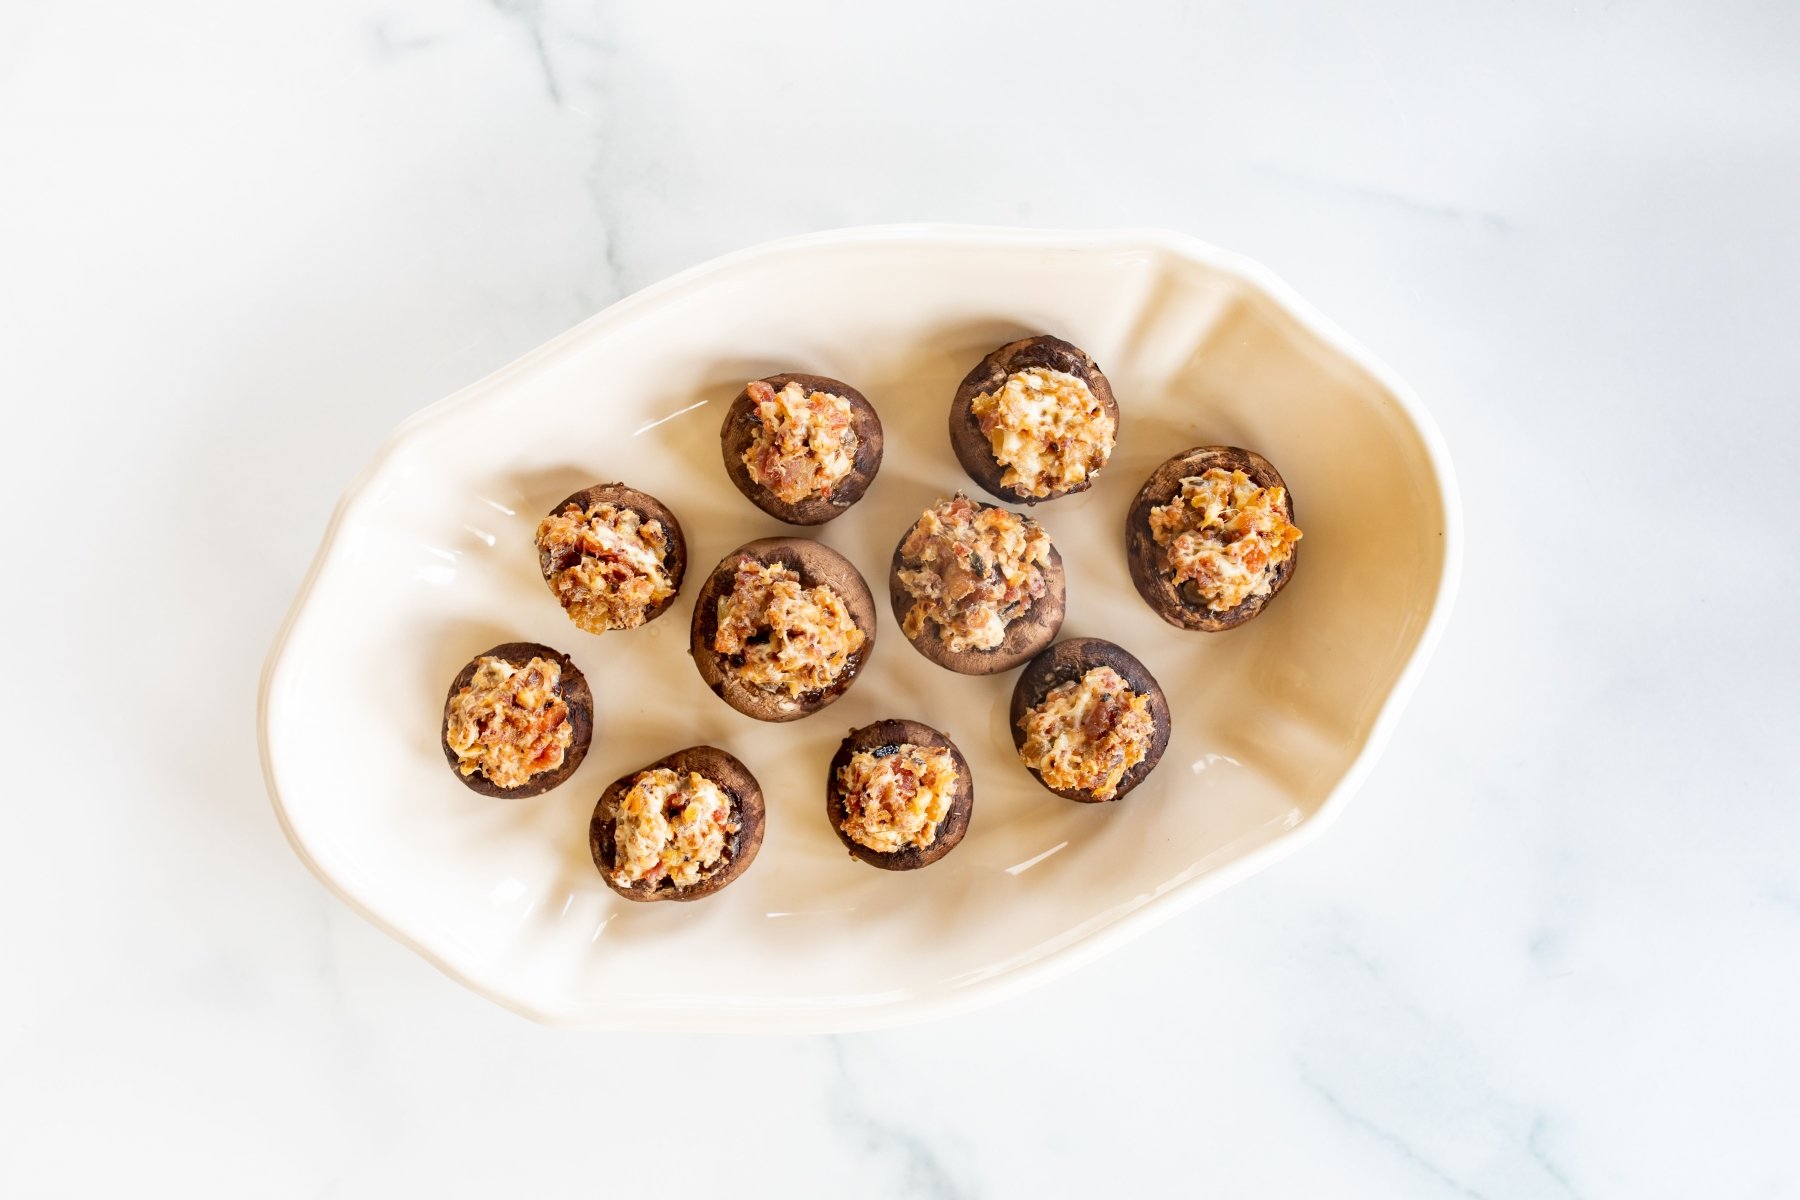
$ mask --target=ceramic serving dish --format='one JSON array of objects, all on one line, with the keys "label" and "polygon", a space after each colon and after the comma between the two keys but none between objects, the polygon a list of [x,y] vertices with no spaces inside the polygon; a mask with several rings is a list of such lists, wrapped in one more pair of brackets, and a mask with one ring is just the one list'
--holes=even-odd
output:
[{"label": "ceramic serving dish", "polygon": [[[263,673],[260,720],[264,773],[283,827],[301,858],[346,902],[463,983],[526,1016],[567,1027],[828,1031],[896,1023],[996,1000],[1087,960],[1293,850],[1339,812],[1371,767],[1445,622],[1457,576],[1460,522],[1449,460],[1428,415],[1401,382],[1259,265],[1170,232],[1054,232],[903,226],[808,235],[731,254],[642,291],[403,424],[342,500]],[[549,505],[584,484],[621,479],[667,501],[685,526],[696,573],[748,539],[787,531],[737,493],[720,465],[719,417],[746,380],[797,369],[848,380],[876,404],[888,433],[883,470],[859,506],[812,534],[847,555],[879,589],[896,540],[929,502],[969,483],[947,444],[946,409],[964,372],[997,344],[1044,331],[1086,347],[1110,377],[1123,412],[1116,454],[1093,490],[1036,508],[1066,560],[1069,636],[1105,635],[1142,658],[1169,693],[1175,735],[1159,770],[1120,804],[1079,806],[1044,792],[1016,762],[1005,720],[1014,673],[966,678],[939,669],[909,647],[887,614],[866,676],[823,714],[778,727],[740,716],[710,694],[686,654],[694,578],[668,615],[637,631],[591,637],[570,625],[538,576],[531,532]],[[1140,482],[1172,452],[1206,442],[1255,447],[1277,463],[1292,489],[1305,538],[1296,579],[1259,620],[1221,635],[1181,632],[1159,621],[1136,594],[1126,568],[1122,520]],[[626,770],[701,741],[731,750],[760,777],[768,803],[762,856],[733,887],[699,904],[631,905],[607,891],[589,859],[586,829],[599,790]],[[541,641],[572,654],[597,697],[594,747],[568,784],[531,800],[483,798],[452,779],[437,745],[444,687],[470,653],[510,640]],[[969,759],[977,783],[973,821],[961,846],[924,872],[879,872],[851,858],[824,819],[824,769],[847,729],[890,716],[915,718],[948,732]]]}]

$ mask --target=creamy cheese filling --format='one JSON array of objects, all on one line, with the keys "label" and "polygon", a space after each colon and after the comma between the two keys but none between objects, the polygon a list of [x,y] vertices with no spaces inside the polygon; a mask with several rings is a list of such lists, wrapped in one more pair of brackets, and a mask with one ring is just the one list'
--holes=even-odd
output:
[{"label": "creamy cheese filling", "polygon": [[1006,468],[1001,483],[1035,497],[1045,497],[1071,489],[1104,466],[1114,445],[1116,423],[1083,378],[1040,366],[1011,373],[998,392],[978,394],[971,406],[996,461]]},{"label": "creamy cheese filling", "polygon": [[585,631],[598,634],[611,630],[632,628],[644,623],[650,611],[674,594],[674,583],[664,563],[668,535],[659,520],[644,521],[635,510],[603,502],[583,510],[573,503],[542,520],[535,535],[542,571],[570,618]]},{"label": "creamy cheese filling", "polygon": [[1147,695],[1137,695],[1112,667],[1096,667],[1078,679],[1065,682],[1052,689],[1038,705],[1026,711],[1018,722],[1027,736],[1019,752],[1021,761],[1053,789],[1084,791],[1102,800],[1111,799],[1126,772],[1146,758],[1155,732]]},{"label": "creamy cheese filling", "polygon": [[848,398],[810,390],[794,381],[777,391],[767,382],[756,381],[746,385],[758,431],[741,458],[751,478],[785,503],[797,503],[812,497],[830,498],[835,486],[852,470],[859,441],[852,426],[853,408]]},{"label": "creamy cheese filling", "polygon": [[665,767],[641,772],[614,810],[615,863],[610,876],[623,886],[667,880],[679,887],[691,887],[724,858],[729,836],[739,831],[729,795],[713,781],[694,771],[683,775]]},{"label": "creamy cheese filling", "polygon": [[1164,569],[1177,587],[1191,581],[1210,610],[1220,613],[1271,590],[1278,568],[1290,559],[1303,532],[1286,518],[1285,488],[1261,488],[1243,472],[1212,468],[1199,476],[1182,479],[1180,493],[1167,504],[1153,508],[1148,518],[1155,543],[1164,549]]},{"label": "creamy cheese filling", "polygon": [[954,756],[946,750],[905,744],[856,753],[839,771],[837,781],[846,811],[841,828],[853,841],[879,853],[892,853],[909,846],[924,849],[932,845],[953,801],[959,774]]},{"label": "creamy cheese filling", "polygon": [[574,736],[567,705],[559,693],[561,664],[535,656],[522,668],[498,657],[482,656],[469,684],[459,691],[448,707],[445,740],[457,757],[457,770],[466,777],[479,771],[493,784],[504,789],[521,786],[538,774],[560,768]]},{"label": "creamy cheese filling", "polygon": [[865,642],[865,634],[858,628],[840,596],[828,586],[802,587],[799,575],[779,562],[762,565],[747,557],[739,563],[731,591],[719,598],[713,650],[729,659],[727,670],[744,682],[771,692],[785,691],[790,697],[826,689],[836,681]]},{"label": "creamy cheese filling", "polygon": [[994,649],[1004,642],[1008,625],[1026,612],[1048,587],[1044,573],[1050,562],[1051,539],[1036,522],[999,508],[980,506],[960,493],[927,509],[902,543],[900,581],[913,601],[902,623],[908,639],[918,640],[930,622],[951,651]]}]

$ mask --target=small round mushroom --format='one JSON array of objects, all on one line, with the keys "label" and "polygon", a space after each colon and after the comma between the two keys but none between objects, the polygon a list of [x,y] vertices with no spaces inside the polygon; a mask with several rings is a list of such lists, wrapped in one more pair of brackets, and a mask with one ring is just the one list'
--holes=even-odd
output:
[{"label": "small round mushroom", "polygon": [[[720,432],[724,465],[734,485],[755,505],[777,519],[793,525],[818,525],[836,518],[861,498],[879,470],[883,452],[883,430],[877,411],[857,389],[829,377],[799,373],[779,373],[747,385],[727,409]],[[828,431],[810,431],[799,442],[803,457],[797,469],[782,471],[783,457],[777,448],[757,443],[767,429],[758,415],[758,391],[768,398],[781,393],[794,384],[808,396],[819,395],[848,404],[848,446],[834,447],[835,435]],[[847,473],[820,486],[815,476],[820,467],[818,452],[847,465]],[[772,487],[770,480],[787,480]],[[789,494],[777,495],[777,487]]]},{"label": "small round mushroom", "polygon": [[[725,556],[704,583],[694,606],[690,650],[700,674],[711,690],[733,708],[760,721],[785,722],[808,716],[832,703],[852,685],[871,655],[876,641],[876,617],[873,598],[862,576],[848,559],[820,543],[795,536],[754,540]],[[840,605],[850,624],[846,627],[826,608],[814,603],[784,606],[789,619],[810,615],[821,618],[818,627],[776,630],[766,621],[767,608],[748,614],[748,623],[729,622],[721,638],[721,603],[741,594],[736,590],[740,573],[771,571],[795,577],[803,597],[817,597],[816,589],[825,589],[822,600]],[[815,678],[802,679],[779,669],[771,648],[776,645],[818,647],[840,635],[852,645],[834,672],[815,664]]]},{"label": "small round mushroom", "polygon": [[[1024,669],[1014,687],[1009,713],[1011,736],[1025,766],[1045,788],[1067,799],[1087,803],[1117,800],[1124,797],[1150,774],[1166,750],[1172,729],[1166,694],[1141,661],[1114,643],[1093,637],[1063,640],[1038,655]],[[1141,746],[1142,758],[1126,768],[1108,796],[1096,788],[1053,786],[1026,756],[1027,734],[1023,723],[1028,713],[1044,704],[1052,691],[1065,684],[1075,684],[1078,690],[1090,672],[1109,668],[1135,696],[1146,698],[1150,729]],[[1076,715],[1083,737],[1116,737],[1125,709],[1110,700],[1103,699]]]},{"label": "small round mushroom", "polygon": [[[1238,447],[1202,446],[1178,454],[1161,464],[1147,479],[1131,505],[1126,518],[1127,559],[1133,583],[1147,604],[1165,621],[1180,628],[1216,632],[1239,626],[1258,616],[1289,581],[1297,568],[1298,551],[1293,498],[1277,469],[1262,455]],[[1152,512],[1174,502],[1182,495],[1184,479],[1198,479],[1214,468],[1228,473],[1241,472],[1260,489],[1280,489],[1279,520],[1274,523],[1291,531],[1292,537],[1284,540],[1279,532],[1268,540],[1272,552],[1256,586],[1247,596],[1222,608],[1214,607],[1192,578],[1177,583],[1177,574],[1170,561],[1168,545],[1156,541]]]},{"label": "small round mushroom", "polygon": [[[535,536],[541,574],[570,619],[583,630],[596,634],[646,624],[667,610],[679,592],[685,574],[687,552],[682,528],[672,512],[655,497],[615,481],[578,490],[552,508],[540,524]],[[640,524],[621,539],[627,545],[655,557],[655,539],[647,535],[652,522],[661,527],[660,567],[663,579],[644,583],[649,574],[626,557],[596,543],[591,526],[584,533],[566,519],[590,513],[603,504],[634,515]],[[629,586],[646,594],[641,598],[624,595],[620,588]],[[608,538],[619,536],[619,530],[602,530]]]},{"label": "small round mushroom", "polygon": [[[1025,598],[1024,607],[1005,617],[1005,606],[987,592],[1004,588],[1006,580],[998,576],[990,546],[982,562],[927,562],[907,552],[928,519],[940,530],[954,520],[973,531],[985,513],[1003,513],[1023,523],[1028,536],[1042,531],[1034,519],[959,495],[934,505],[903,535],[892,556],[888,583],[893,615],[913,647],[933,663],[964,675],[987,675],[1013,669],[1054,641],[1066,614],[1065,574],[1062,557],[1053,544],[1048,546],[1048,563],[1026,565],[1041,579],[1042,594]],[[934,599],[954,592],[962,593],[956,603],[999,608],[1004,619],[1004,635],[997,645],[986,647],[973,644],[952,645],[969,640],[951,635],[940,621],[943,606]],[[908,620],[916,606],[921,611],[917,620]],[[965,506],[974,514],[964,515]]]},{"label": "small round mushroom", "polygon": [[[1031,505],[1086,490],[1107,460],[1118,435],[1120,412],[1109,382],[1090,356],[1069,342],[1047,335],[1040,335],[1005,344],[987,355],[964,379],[954,396],[949,415],[949,432],[954,451],[965,471],[984,489],[1000,499]],[[1033,376],[1034,371],[1072,377],[1084,384],[1098,410],[1084,414],[1064,413],[1065,418],[1079,416],[1091,423],[1097,437],[1086,453],[1078,456],[1066,439],[1049,438],[1043,453],[1080,476],[1072,482],[1040,485],[1021,480],[1009,484],[1005,478],[1011,466],[997,459],[992,437],[984,431],[974,405],[979,396],[999,394],[1013,375]]]},{"label": "small round mushroom", "polygon": [[[886,870],[909,870],[927,866],[941,859],[962,840],[971,818],[974,795],[972,774],[965,758],[947,735],[917,721],[889,718],[849,732],[831,761],[827,776],[826,809],[828,820],[853,857]],[[917,751],[947,753],[953,764],[955,775],[948,794],[948,806],[942,817],[893,850],[878,849],[855,836],[850,826],[860,827],[872,815],[861,809],[852,813],[852,796],[846,787],[845,774],[859,754],[868,753],[879,762],[897,761],[903,757],[918,757]]]},{"label": "small round mushroom", "polygon": [[[439,743],[455,776],[468,788],[489,797],[532,797],[556,788],[576,771],[588,751],[593,735],[593,697],[582,672],[567,655],[539,643],[511,642],[497,645],[472,658],[458,673],[447,692]],[[472,685],[485,660],[497,660],[525,672],[533,658],[557,665],[559,680],[541,714],[520,710],[519,718],[539,717],[543,726],[534,741],[546,741],[552,758],[561,738],[556,730],[567,727],[569,736],[554,764],[535,769],[530,761],[515,765],[523,781],[507,787],[488,778],[486,761],[508,741],[506,726],[513,723],[513,732],[522,732],[515,723],[494,720],[500,713],[491,713],[486,721],[474,713],[468,727],[478,736],[461,756],[452,745],[453,724],[463,724],[458,715],[459,699],[468,691],[470,704],[483,700]],[[510,706],[516,697],[503,686],[487,689],[487,698],[495,707]],[[567,710],[559,716],[554,710],[558,701]]]},{"label": "small round mushroom", "polygon": [[[704,745],[682,749],[615,780],[600,797],[590,823],[590,852],[604,883],[616,893],[634,902],[693,901],[713,894],[739,877],[756,857],[764,836],[765,800],[758,781],[742,761],[720,748]],[[660,771],[669,771],[685,790],[691,775],[698,775],[724,795],[723,809],[693,813],[663,810],[665,836],[659,844],[638,844],[640,852],[656,852],[655,866],[635,880],[621,864],[630,854],[620,844],[621,807],[641,779]],[[702,808],[712,795],[688,795],[685,791],[672,794],[677,798],[700,799]],[[679,882],[674,873],[696,868],[692,881]],[[713,828],[682,829],[683,822],[710,822]]]}]

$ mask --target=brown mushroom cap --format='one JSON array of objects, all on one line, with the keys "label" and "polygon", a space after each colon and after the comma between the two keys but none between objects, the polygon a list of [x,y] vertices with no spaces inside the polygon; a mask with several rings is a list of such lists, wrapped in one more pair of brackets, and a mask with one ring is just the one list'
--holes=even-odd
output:
[{"label": "brown mushroom cap", "polygon": [[[704,583],[695,604],[691,628],[690,652],[702,677],[714,693],[739,712],[763,721],[783,722],[802,718],[831,704],[852,685],[873,651],[877,629],[873,598],[864,579],[849,560],[821,543],[796,536],[753,540],[724,557]],[[727,668],[726,657],[711,649],[718,623],[718,600],[731,590],[739,561],[747,557],[764,566],[778,561],[798,574],[803,588],[825,585],[837,593],[864,638],[863,646],[851,656],[842,671],[828,688],[794,697],[746,684]]]},{"label": "brown mushroom cap", "polygon": [[[1078,680],[1089,670],[1108,665],[1124,679],[1135,693],[1149,696],[1149,708],[1154,728],[1151,744],[1143,760],[1124,774],[1111,800],[1120,800],[1148,776],[1165,752],[1171,735],[1171,719],[1166,694],[1145,666],[1136,658],[1112,642],[1094,638],[1074,638],[1057,643],[1031,660],[1016,682],[1009,711],[1009,724],[1016,751],[1024,746],[1025,734],[1019,723],[1027,710],[1036,707],[1056,685]],[[1090,792],[1045,787],[1066,799],[1087,803],[1102,802]],[[1036,771],[1028,767],[1035,779],[1044,783]]]},{"label": "brown mushroom cap", "polygon": [[[974,797],[971,769],[959,749],[946,735],[931,727],[912,720],[890,719],[849,731],[829,765],[826,792],[826,811],[829,823],[853,856],[875,867],[891,870],[909,870],[927,866],[943,857],[960,842],[968,829]],[[903,744],[947,750],[956,761],[958,780],[951,804],[929,847],[906,846],[896,852],[882,853],[854,841],[843,828],[848,813],[838,775],[855,754]]]},{"label": "brown mushroom cap", "polygon": [[[607,787],[597,803],[590,825],[590,852],[606,886],[629,900],[644,902],[696,900],[717,892],[742,874],[757,855],[764,833],[765,807],[761,786],[745,764],[729,753],[708,745],[685,748],[622,776]],[[727,838],[725,857],[697,883],[683,888],[665,879],[654,885],[643,884],[621,885],[610,875],[617,859],[616,830],[616,808],[641,774],[664,767],[680,774],[699,773],[721,788],[729,797],[741,828]]]},{"label": "brown mushroom cap", "polygon": [[1006,468],[994,458],[989,439],[981,430],[971,404],[979,394],[995,392],[1012,373],[1033,368],[1046,368],[1082,378],[1112,418],[1117,441],[1120,412],[1109,382],[1092,358],[1075,345],[1053,336],[1041,335],[1005,344],[984,357],[963,380],[955,394],[949,414],[949,432],[954,451],[964,469],[984,490],[1001,499],[1031,505],[1082,491],[1090,487],[1097,470],[1077,485],[1041,498],[1002,484]]},{"label": "brown mushroom cap", "polygon": [[[522,798],[539,795],[560,785],[578,769],[591,743],[593,731],[593,697],[582,672],[567,655],[541,644],[526,642],[503,643],[474,656],[457,674],[447,693],[440,733],[440,745],[455,775],[467,787],[485,796]],[[459,692],[469,685],[483,657],[499,658],[522,670],[534,657],[555,661],[560,667],[559,693],[568,707],[572,738],[561,766],[534,776],[517,788],[502,788],[490,781],[481,770],[465,776],[459,769],[459,759],[447,740],[451,706]]]},{"label": "brown mushroom cap", "polygon": [[883,430],[877,411],[857,389],[833,378],[800,373],[780,373],[761,380],[778,391],[795,381],[810,391],[847,399],[851,407],[851,427],[858,441],[851,471],[835,485],[830,497],[810,496],[796,503],[784,502],[752,478],[742,458],[754,440],[759,426],[747,388],[739,393],[726,412],[721,429],[721,444],[725,467],[734,485],[755,505],[778,520],[797,525],[818,525],[833,519],[858,502],[879,471],[883,452]]},{"label": "brown mushroom cap", "polygon": [[1244,473],[1260,487],[1284,487],[1286,517],[1294,521],[1294,499],[1276,468],[1260,454],[1236,447],[1202,446],[1178,454],[1157,467],[1141,487],[1126,517],[1126,547],[1130,574],[1140,595],[1161,618],[1179,628],[1215,632],[1239,626],[1257,616],[1288,582],[1297,567],[1299,547],[1275,569],[1269,593],[1252,596],[1226,611],[1213,611],[1190,580],[1176,587],[1164,569],[1164,549],[1156,544],[1150,526],[1151,509],[1171,502],[1181,491],[1181,480],[1215,468]]},{"label": "brown mushroom cap", "polygon": [[[571,503],[584,512],[597,504],[609,504],[636,512],[641,520],[661,522],[667,541],[662,563],[669,576],[673,589],[670,595],[646,610],[644,625],[659,616],[673,603],[681,588],[687,563],[687,550],[683,531],[673,512],[653,496],[618,482],[594,485],[576,492],[554,506],[547,515],[558,515]],[[540,551],[539,558],[540,571],[548,585],[553,574],[552,565]]]},{"label": "brown mushroom cap", "polygon": [[[954,672],[966,675],[987,675],[1009,670],[1035,655],[1054,640],[1066,616],[1066,582],[1062,556],[1052,544],[1049,563],[1042,569],[1046,584],[1045,594],[1033,601],[1026,611],[1007,624],[1003,642],[993,649],[952,650],[935,622],[927,619],[917,639],[905,633],[905,618],[914,600],[900,579],[905,562],[901,550],[917,522],[902,536],[892,556],[888,581],[891,606],[896,622],[913,647],[927,659]],[[998,507],[973,501],[981,510]]]}]

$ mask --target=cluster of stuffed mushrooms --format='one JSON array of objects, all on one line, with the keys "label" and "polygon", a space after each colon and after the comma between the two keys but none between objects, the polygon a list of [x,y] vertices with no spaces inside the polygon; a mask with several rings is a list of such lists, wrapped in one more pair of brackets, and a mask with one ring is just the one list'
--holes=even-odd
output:
[{"label": "cluster of stuffed mushrooms", "polygon": [[[1087,804],[1120,800],[1157,766],[1172,733],[1167,696],[1141,660],[1096,637],[1058,640],[1066,607],[1064,561],[1042,524],[1005,504],[1032,506],[1089,489],[1105,468],[1119,437],[1120,410],[1108,379],[1088,354],[1060,338],[1037,336],[999,346],[969,372],[951,399],[948,434],[962,468],[998,505],[958,492],[928,506],[894,546],[887,583],[891,614],[908,643],[931,662],[960,675],[991,675],[1023,666],[1012,691],[1009,726],[1020,764],[1055,795]],[[807,537],[756,539],[725,555],[700,585],[690,624],[690,656],[708,688],[737,712],[772,723],[801,719],[830,705],[857,681],[877,641],[876,603],[863,576],[844,556]],[[1171,457],[1143,483],[1125,522],[1130,574],[1141,596],[1162,619],[1182,629],[1218,632],[1252,620],[1293,577],[1300,535],[1286,483],[1265,458],[1244,449],[1205,445]],[[746,871],[762,843],[766,801],[753,771],[728,751],[706,745],[681,748],[612,782],[599,797],[588,830],[593,861],[606,886],[632,901],[700,900]],[[823,376],[786,372],[748,383],[727,408],[720,434],[725,468],[736,488],[764,513],[795,526],[831,521],[860,501],[882,465],[883,433],[877,410],[851,385]],[[452,682],[445,702],[441,749],[459,780],[484,796],[536,796],[561,784],[579,767],[594,737],[594,695],[570,656],[536,642],[497,645],[470,660]],[[852,857],[885,870],[917,869],[941,859],[965,837],[975,802],[970,764],[947,734],[915,720],[894,717],[849,731],[826,770],[825,815]],[[683,587],[688,559],[681,524],[663,502],[619,482],[575,492],[540,519],[534,538],[542,580],[574,626],[591,634],[631,630],[663,616]]]}]

